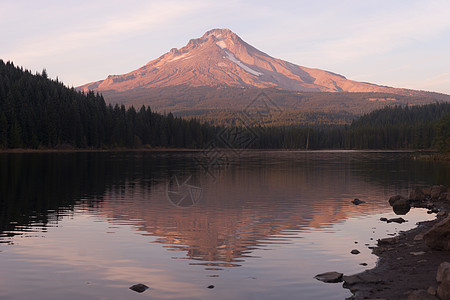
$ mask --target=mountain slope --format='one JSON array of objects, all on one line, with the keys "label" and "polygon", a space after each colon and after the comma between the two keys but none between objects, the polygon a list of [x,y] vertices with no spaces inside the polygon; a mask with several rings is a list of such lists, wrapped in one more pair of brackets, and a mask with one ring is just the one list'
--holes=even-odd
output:
[{"label": "mountain slope", "polygon": [[270,56],[249,45],[233,32],[227,29],[214,29],[207,32],[200,38],[190,40],[186,46],[180,49],[173,48],[167,53],[136,70],[123,75],[110,75],[106,79],[81,86],[80,89],[85,90],[105,91],[110,90],[121,92],[141,88],[148,88],[186,85],[191,87],[223,85],[237,87],[249,87],[268,88],[273,87],[287,90],[298,91],[325,92],[380,92],[407,95],[417,95],[421,92],[402,89],[397,89],[349,80],[343,76],[326,71],[299,66]]}]

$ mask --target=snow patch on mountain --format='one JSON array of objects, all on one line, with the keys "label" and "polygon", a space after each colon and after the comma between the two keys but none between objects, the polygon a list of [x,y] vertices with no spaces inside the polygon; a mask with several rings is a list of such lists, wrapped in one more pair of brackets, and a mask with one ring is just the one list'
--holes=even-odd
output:
[{"label": "snow patch on mountain", "polygon": [[254,70],[247,66],[235,57],[231,52],[227,51],[225,51],[226,57],[229,60],[233,62],[250,74],[258,76],[263,75],[263,73],[258,72]]},{"label": "snow patch on mountain", "polygon": [[225,49],[227,47],[226,43],[222,40],[217,42],[216,41],[216,45],[218,45],[221,49]]}]

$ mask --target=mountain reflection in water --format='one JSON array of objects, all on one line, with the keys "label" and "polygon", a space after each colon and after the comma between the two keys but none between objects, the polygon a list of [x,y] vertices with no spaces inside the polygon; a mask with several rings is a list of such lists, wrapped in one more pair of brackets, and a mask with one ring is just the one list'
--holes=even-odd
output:
[{"label": "mountain reflection in water", "polygon": [[[213,177],[200,168],[195,158],[202,159],[199,153],[160,152],[0,154],[0,243],[9,252],[14,252],[14,246],[27,255],[32,255],[22,248],[27,243],[17,237],[36,237],[37,232],[50,239],[48,229],[54,227],[71,234],[72,241],[83,237],[75,229],[92,218],[109,225],[104,230],[104,244],[109,244],[118,232],[128,225],[141,236],[147,238],[148,263],[154,266],[168,253],[172,261],[187,260],[190,267],[201,266],[210,277],[228,277],[224,271],[231,267],[262,268],[261,263],[273,269],[277,260],[279,270],[271,270],[272,274],[280,273],[291,274],[289,262],[277,257],[272,259],[269,250],[276,255],[298,256],[293,264],[308,268],[309,260],[320,260],[324,254],[329,261],[355,259],[346,254],[352,249],[354,240],[362,244],[365,237],[358,235],[359,226],[368,226],[368,233],[372,233],[373,222],[380,214],[387,215],[391,211],[386,199],[393,194],[406,194],[409,188],[417,185],[449,183],[449,168],[428,162],[410,161],[408,153],[328,152],[281,152],[250,152],[230,161],[228,165],[213,170]],[[137,262],[138,258],[127,255],[124,249],[141,249],[142,245],[116,243],[117,251],[125,252],[114,259],[129,259]],[[378,232],[373,231],[373,237],[386,235],[387,231],[394,233],[406,226],[377,224]],[[283,278],[280,274],[279,285],[291,283],[286,291],[296,288],[307,288],[291,278]],[[177,206],[177,201],[185,196],[195,198],[191,205]],[[297,277],[305,281],[317,270],[311,270]],[[351,202],[355,197],[367,202],[363,205],[355,206]],[[410,227],[414,225],[415,212],[410,215]],[[0,294],[9,295],[0,284]],[[63,228],[69,219],[73,227]],[[368,259],[368,252],[357,259]],[[54,243],[69,243],[62,238]],[[164,255],[154,246],[165,249]],[[181,188],[183,181],[191,184]],[[124,239],[132,233],[122,233]],[[256,266],[252,259],[260,259]],[[97,240],[96,244],[103,244],[102,240]],[[354,265],[347,270],[356,270]],[[316,284],[308,281],[309,286]],[[313,291],[311,295],[320,295]]]}]

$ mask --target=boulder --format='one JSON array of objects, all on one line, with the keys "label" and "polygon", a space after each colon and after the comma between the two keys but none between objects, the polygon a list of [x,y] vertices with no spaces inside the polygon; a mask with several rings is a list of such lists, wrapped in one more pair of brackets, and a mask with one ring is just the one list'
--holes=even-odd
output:
[{"label": "boulder", "polygon": [[406,222],[406,220],[400,217],[398,218],[392,218],[387,220],[387,223],[391,223],[393,222],[401,224],[402,223]]},{"label": "boulder", "polygon": [[435,185],[437,186],[433,186],[431,190],[431,194],[430,194],[432,199],[438,199],[442,193],[446,193],[448,188],[442,185],[439,186]]},{"label": "boulder", "polygon": [[409,200],[405,199],[406,198],[401,198],[393,203],[392,208],[393,206],[393,210],[396,215],[405,215],[409,212],[411,207],[410,204]]},{"label": "boulder", "polygon": [[436,277],[436,281],[439,283],[449,281],[450,283],[450,263],[448,262],[444,262],[439,265]]},{"label": "boulder", "polygon": [[355,199],[352,201],[351,202],[355,205],[357,205],[365,203],[366,202],[359,199],[355,198],[357,199]]},{"label": "boulder", "polygon": [[421,201],[425,200],[426,197],[424,191],[423,193],[423,189],[419,188],[414,188],[416,189],[411,190],[409,198],[414,201]]},{"label": "boulder", "polygon": [[134,285],[129,288],[130,289],[136,292],[141,293],[148,289],[149,287],[144,284],[140,283]]},{"label": "boulder", "polygon": [[450,300],[450,282],[443,282],[438,286],[437,291],[437,296],[442,300]]},{"label": "boulder", "polygon": [[427,196],[430,197],[431,193],[431,188],[429,187],[427,188],[422,188],[422,192],[425,194],[426,198]]},{"label": "boulder", "polygon": [[342,282],[343,280],[343,273],[334,272],[334,271],[332,272],[328,272],[316,275],[314,278],[315,278],[318,280],[328,283],[333,283]]},{"label": "boulder", "polygon": [[402,200],[407,200],[406,198],[400,195],[395,195],[397,196],[393,196],[389,198],[389,203],[392,207],[397,201]]},{"label": "boulder", "polygon": [[450,251],[450,217],[448,217],[436,224],[424,235],[424,240],[427,246],[432,249]]},{"label": "boulder", "polygon": [[360,251],[356,249],[353,249],[353,251],[352,249],[350,253],[356,255],[360,253]]}]

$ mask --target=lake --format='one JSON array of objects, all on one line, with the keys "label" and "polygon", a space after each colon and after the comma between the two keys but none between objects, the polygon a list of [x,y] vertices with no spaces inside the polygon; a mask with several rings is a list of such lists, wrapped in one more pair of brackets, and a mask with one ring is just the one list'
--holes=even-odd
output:
[{"label": "lake", "polygon": [[[450,183],[450,167],[432,162],[411,160],[409,152],[313,151],[245,151],[241,153],[213,151],[194,152],[88,152],[66,153],[0,153],[0,299],[301,299],[344,299],[352,295],[339,284],[327,284],[314,279],[315,274],[331,271],[353,274],[375,266],[377,259],[368,247],[375,245],[377,240],[414,227],[416,222],[435,218],[422,209],[413,209],[404,217],[408,222],[401,224],[380,222],[379,217],[396,217],[387,201],[391,195],[407,195],[413,187]],[[139,282],[150,288],[141,294],[128,288]],[[367,202],[358,206],[351,203],[356,197]],[[350,254],[353,249],[361,251],[358,255]]]}]

